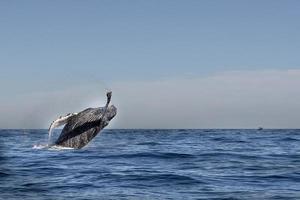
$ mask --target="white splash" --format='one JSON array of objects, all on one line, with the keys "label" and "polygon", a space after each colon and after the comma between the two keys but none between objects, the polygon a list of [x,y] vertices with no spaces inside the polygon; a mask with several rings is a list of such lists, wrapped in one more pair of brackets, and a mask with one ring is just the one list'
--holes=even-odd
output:
[{"label": "white splash", "polygon": [[67,147],[66,147],[55,145],[51,146],[48,148],[51,150],[72,150],[75,148]]},{"label": "white splash", "polygon": [[57,151],[62,150],[71,150],[75,148],[65,147],[64,147],[56,145],[41,144],[37,144],[33,146],[32,149],[40,149],[55,150]]},{"label": "white splash", "polygon": [[36,144],[31,148],[34,149],[44,149],[49,148],[49,145],[48,144],[44,145],[46,144],[42,145],[44,144]]}]

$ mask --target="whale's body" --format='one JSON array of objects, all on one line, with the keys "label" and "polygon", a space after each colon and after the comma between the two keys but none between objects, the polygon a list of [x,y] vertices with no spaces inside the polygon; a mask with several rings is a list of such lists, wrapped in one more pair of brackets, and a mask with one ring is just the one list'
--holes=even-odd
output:
[{"label": "whale's body", "polygon": [[101,130],[109,124],[110,120],[114,118],[117,112],[117,108],[113,105],[109,106],[108,105],[110,101],[110,95],[108,101],[105,107],[93,108],[89,108],[82,111],[78,113],[69,114],[63,117],[60,117],[52,123],[49,129],[49,135],[51,135],[51,130],[56,127],[65,124],[65,125],[60,135],[56,141],[55,140],[55,145],[79,149],[83,147],[89,143]]}]

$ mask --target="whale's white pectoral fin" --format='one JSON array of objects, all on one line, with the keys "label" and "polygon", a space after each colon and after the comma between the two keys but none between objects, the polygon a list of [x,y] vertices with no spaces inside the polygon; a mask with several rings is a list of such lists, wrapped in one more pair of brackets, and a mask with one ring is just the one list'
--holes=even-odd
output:
[{"label": "whale's white pectoral fin", "polygon": [[50,131],[50,130],[60,126],[67,123],[68,119],[73,116],[79,114],[77,113],[70,113],[65,116],[61,116],[52,122],[48,130]]},{"label": "whale's white pectoral fin", "polygon": [[71,119],[71,117],[76,115],[79,113],[70,113],[65,116],[61,116],[52,122],[48,130],[49,138],[49,139],[51,138],[51,134],[52,130],[56,128],[57,127],[61,126],[67,123],[70,117]]}]

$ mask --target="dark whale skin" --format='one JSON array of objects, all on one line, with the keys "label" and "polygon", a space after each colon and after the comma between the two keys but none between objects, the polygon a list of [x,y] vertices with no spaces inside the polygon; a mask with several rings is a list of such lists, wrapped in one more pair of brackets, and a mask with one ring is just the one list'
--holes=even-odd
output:
[{"label": "dark whale skin", "polygon": [[58,139],[56,140],[55,145],[66,147],[74,148],[76,149],[80,149],[85,146],[105,127],[109,124],[110,120],[114,118],[117,112],[116,106],[112,105],[108,107],[105,112],[105,107],[93,108],[88,108],[80,112],[76,115],[71,117],[66,124],[63,129]]}]

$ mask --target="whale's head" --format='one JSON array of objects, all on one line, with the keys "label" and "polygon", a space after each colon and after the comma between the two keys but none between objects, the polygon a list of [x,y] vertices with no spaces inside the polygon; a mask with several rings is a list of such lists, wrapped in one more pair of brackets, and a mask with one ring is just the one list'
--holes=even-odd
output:
[{"label": "whale's head", "polygon": [[117,108],[113,105],[112,105],[108,107],[105,115],[108,121],[112,120],[116,115],[117,113]]}]

